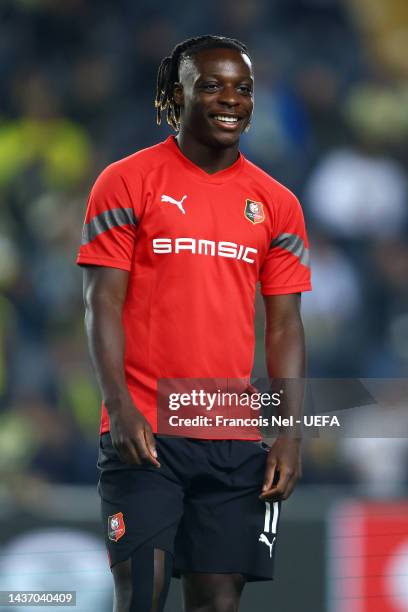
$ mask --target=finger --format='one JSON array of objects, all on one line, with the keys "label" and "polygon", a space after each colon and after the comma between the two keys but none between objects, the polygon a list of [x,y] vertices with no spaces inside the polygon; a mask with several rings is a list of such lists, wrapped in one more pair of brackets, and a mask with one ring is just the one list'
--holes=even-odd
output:
[{"label": "finger", "polygon": [[262,488],[262,493],[265,491],[269,490],[272,486],[274,479],[277,465],[275,460],[267,460],[266,465],[264,477],[264,480]]},{"label": "finger", "polygon": [[142,463],[151,463],[157,467],[161,466],[156,459],[150,454],[145,438],[144,431],[142,431],[134,438],[133,442],[136,449],[138,455]]},{"label": "finger", "polygon": [[145,442],[147,448],[150,455],[149,461],[155,466],[160,467],[160,463],[157,459],[157,455],[156,444],[154,436],[152,430],[150,426],[146,426],[144,430],[144,434]]},{"label": "finger", "polygon": [[276,485],[271,486],[261,494],[260,499],[272,499],[276,501],[283,498],[290,480],[293,474],[292,471],[284,468],[281,468],[279,475],[279,479]]}]

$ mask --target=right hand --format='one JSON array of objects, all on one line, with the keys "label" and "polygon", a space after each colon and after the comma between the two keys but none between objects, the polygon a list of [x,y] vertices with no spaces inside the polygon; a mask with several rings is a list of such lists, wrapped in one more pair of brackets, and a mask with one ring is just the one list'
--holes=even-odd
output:
[{"label": "right hand", "polygon": [[110,432],[113,445],[118,454],[121,461],[125,463],[141,465],[150,463],[156,467],[160,467],[160,463],[157,459],[157,455],[154,436],[150,425],[143,415],[138,411],[130,400],[114,402],[108,402],[108,409],[110,420]]}]

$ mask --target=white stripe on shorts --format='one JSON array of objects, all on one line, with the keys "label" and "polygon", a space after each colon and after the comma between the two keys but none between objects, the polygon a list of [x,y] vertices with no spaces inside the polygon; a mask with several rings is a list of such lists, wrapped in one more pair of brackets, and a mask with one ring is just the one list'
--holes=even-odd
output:
[{"label": "white stripe on shorts", "polygon": [[273,515],[271,531],[275,536],[276,534],[277,525],[279,513],[279,502],[274,502],[273,505]]},{"label": "white stripe on shorts", "polygon": [[264,532],[269,532],[270,520],[270,502],[265,501],[265,517],[264,528]]}]

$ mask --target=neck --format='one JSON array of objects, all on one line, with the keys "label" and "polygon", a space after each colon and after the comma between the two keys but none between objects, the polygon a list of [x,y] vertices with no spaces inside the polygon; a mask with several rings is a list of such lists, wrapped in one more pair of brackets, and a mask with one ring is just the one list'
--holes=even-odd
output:
[{"label": "neck", "polygon": [[239,142],[230,147],[222,148],[215,148],[204,144],[198,141],[187,132],[181,129],[179,133],[176,137],[176,141],[182,153],[191,161],[203,170],[209,174],[213,174],[229,167],[237,161],[239,154]]}]

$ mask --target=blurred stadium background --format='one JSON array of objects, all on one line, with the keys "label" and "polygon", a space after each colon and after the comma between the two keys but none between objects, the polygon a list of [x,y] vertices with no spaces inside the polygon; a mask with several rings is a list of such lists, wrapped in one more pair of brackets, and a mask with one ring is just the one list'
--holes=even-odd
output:
[{"label": "blurred stadium background", "polygon": [[[303,309],[308,342],[310,377],[340,377],[393,378],[406,376],[408,361],[408,3],[403,0],[211,0],[206,3],[120,0],[0,0],[0,589],[69,589],[78,591],[77,612],[110,611],[112,591],[102,540],[95,486],[99,396],[90,367],[83,330],[82,277],[74,262],[80,236],[87,194],[99,171],[112,161],[165,138],[170,130],[156,127],[153,103],[157,65],[178,41],[196,34],[215,33],[238,37],[249,46],[255,64],[255,119],[241,149],[248,157],[292,189],[302,201],[311,239],[314,293],[304,296]],[[305,442],[303,481],[285,507],[275,584],[247,587],[241,610],[288,612],[399,612],[408,611],[408,442],[406,438],[312,439]],[[177,582],[172,588],[167,612],[180,610]],[[257,337],[262,339],[262,301],[257,306]],[[262,348],[259,344],[255,369],[262,373]],[[406,418],[406,405],[392,407]]]}]

